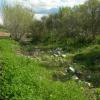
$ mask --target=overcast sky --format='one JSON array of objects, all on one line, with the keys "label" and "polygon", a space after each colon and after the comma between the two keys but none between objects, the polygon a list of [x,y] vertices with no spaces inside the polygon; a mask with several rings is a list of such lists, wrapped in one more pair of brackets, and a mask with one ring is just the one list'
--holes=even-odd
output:
[{"label": "overcast sky", "polygon": [[[21,3],[20,4],[32,9],[32,10],[36,12],[36,15],[34,15],[38,18],[36,19],[40,19],[42,17],[40,16],[47,15],[50,13],[54,13],[58,11],[59,7],[66,6],[74,7],[73,6],[75,5],[84,3],[86,0],[0,0],[0,9],[2,7],[3,1],[6,1],[8,4],[13,5],[17,3]],[[0,22],[2,22],[1,16],[0,18]]]}]

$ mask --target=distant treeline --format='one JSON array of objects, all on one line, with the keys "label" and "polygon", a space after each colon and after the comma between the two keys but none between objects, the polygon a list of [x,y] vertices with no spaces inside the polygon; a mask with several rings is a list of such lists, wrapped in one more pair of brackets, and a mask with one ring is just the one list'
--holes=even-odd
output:
[{"label": "distant treeline", "polygon": [[[75,38],[85,39],[87,42],[87,38],[91,37],[93,40],[97,34],[100,34],[100,1],[98,0],[88,0],[83,4],[76,6],[72,7],[74,8],[66,7],[60,8],[58,12],[54,14],[50,14],[50,15],[46,17],[42,17],[42,18],[43,19],[39,20],[34,19],[34,15],[32,11],[28,9],[25,9],[25,8],[18,5],[12,7],[5,5],[3,10],[3,14],[4,24],[7,29],[11,34],[12,38],[16,39],[16,40],[20,41],[24,35],[28,35],[25,37],[31,37],[31,42],[38,43],[62,43],[68,40],[68,38],[72,38],[77,39]],[[30,33],[32,34],[27,34]]]}]

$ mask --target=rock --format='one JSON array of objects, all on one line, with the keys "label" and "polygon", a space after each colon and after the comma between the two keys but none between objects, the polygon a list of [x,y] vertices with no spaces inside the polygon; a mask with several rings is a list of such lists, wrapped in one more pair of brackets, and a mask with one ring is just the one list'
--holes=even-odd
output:
[{"label": "rock", "polygon": [[66,68],[63,70],[67,73],[68,72],[68,68]]},{"label": "rock", "polygon": [[89,79],[91,79],[91,76],[89,75],[86,77]]},{"label": "rock", "polygon": [[65,68],[64,71],[66,72],[75,74],[75,69],[71,67],[67,68]]},{"label": "rock", "polygon": [[84,83],[89,87],[92,87],[91,83],[87,82]]},{"label": "rock", "polygon": [[65,58],[67,56],[63,54],[62,57]]},{"label": "rock", "polygon": [[75,80],[79,80],[79,78],[75,75],[71,77],[73,78],[71,79]]},{"label": "rock", "polygon": [[61,55],[61,52],[59,51],[56,53],[59,55]]},{"label": "rock", "polygon": [[56,54],[53,55],[56,57],[58,57],[58,55]]},{"label": "rock", "polygon": [[74,73],[75,73],[75,69],[73,67],[69,67],[69,70],[73,72]]}]

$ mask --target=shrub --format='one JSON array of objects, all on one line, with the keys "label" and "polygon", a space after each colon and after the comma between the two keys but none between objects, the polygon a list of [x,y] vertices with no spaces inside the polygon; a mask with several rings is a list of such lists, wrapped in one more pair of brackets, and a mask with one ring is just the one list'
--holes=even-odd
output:
[{"label": "shrub", "polygon": [[18,46],[14,41],[8,40],[0,40],[0,47],[3,49],[0,49],[1,56],[0,54],[0,60],[2,60],[0,63],[3,69],[2,70],[2,78],[0,78],[0,99],[9,100],[67,100],[95,100],[95,98],[96,98],[94,94],[90,92],[86,93],[87,90],[85,89],[86,87],[80,83],[74,82],[76,81],[71,81],[71,80],[64,83],[57,81],[58,82],[53,81],[51,77],[52,77],[51,71],[47,70],[39,64],[40,63],[32,59],[25,57],[26,56],[16,55],[15,49],[16,50]]},{"label": "shrub", "polygon": [[100,61],[99,63],[100,59],[100,49],[99,45],[95,45],[97,46],[89,47],[82,52],[81,51],[78,55],[77,53],[74,58],[73,58],[75,62],[78,62],[83,64],[87,66],[86,68],[89,69],[96,70],[100,70],[100,65],[99,67]]}]

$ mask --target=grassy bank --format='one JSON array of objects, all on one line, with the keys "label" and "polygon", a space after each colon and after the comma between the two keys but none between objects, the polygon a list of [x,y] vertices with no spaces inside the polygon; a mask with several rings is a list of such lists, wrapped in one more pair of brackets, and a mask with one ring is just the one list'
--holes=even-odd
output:
[{"label": "grassy bank", "polygon": [[34,60],[24,56],[19,55],[15,52],[19,49],[19,44],[12,40],[8,39],[1,39],[0,42],[0,74],[1,72],[0,81],[0,99],[3,100],[67,100],[95,100],[95,96],[92,90],[85,86],[82,82],[78,83],[72,80],[68,80],[67,82],[63,83],[59,81],[53,81],[52,78],[52,73],[51,71],[46,69],[38,62]]}]

